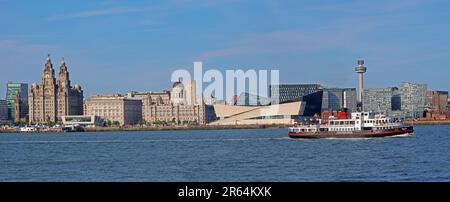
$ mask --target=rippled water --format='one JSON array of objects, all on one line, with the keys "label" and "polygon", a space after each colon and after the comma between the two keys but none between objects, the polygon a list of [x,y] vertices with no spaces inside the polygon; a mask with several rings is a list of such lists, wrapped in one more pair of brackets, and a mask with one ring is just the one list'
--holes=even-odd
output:
[{"label": "rippled water", "polygon": [[416,131],[413,137],[354,140],[323,139],[319,140],[295,140],[287,138],[287,129],[230,130],[192,131],[171,131],[92,133],[30,134],[0,134],[0,181],[450,181],[450,126],[415,126]]}]

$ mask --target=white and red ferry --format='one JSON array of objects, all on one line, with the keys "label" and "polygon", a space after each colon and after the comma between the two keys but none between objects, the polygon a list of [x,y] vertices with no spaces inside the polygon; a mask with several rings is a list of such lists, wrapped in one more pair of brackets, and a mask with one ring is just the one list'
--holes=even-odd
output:
[{"label": "white and red ferry", "polygon": [[377,114],[370,112],[355,112],[351,113],[351,117],[347,118],[346,111],[343,117],[341,114],[336,117],[332,116],[331,115],[326,123],[321,123],[322,121],[320,118],[318,123],[310,124],[297,124],[292,127],[289,127],[289,137],[294,138],[362,138],[381,137],[403,135],[412,135],[413,131],[413,126],[404,126],[402,122],[385,116],[381,114]]}]

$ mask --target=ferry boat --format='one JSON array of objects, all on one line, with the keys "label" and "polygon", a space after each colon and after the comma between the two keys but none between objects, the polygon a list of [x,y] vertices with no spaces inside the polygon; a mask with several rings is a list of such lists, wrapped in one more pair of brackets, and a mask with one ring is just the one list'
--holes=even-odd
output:
[{"label": "ferry boat", "polygon": [[346,112],[340,112],[337,117],[330,116],[326,123],[321,123],[322,119],[319,119],[319,123],[309,124],[296,124],[288,129],[290,138],[365,138],[380,137],[404,135],[412,135],[413,131],[413,126],[405,126],[401,121],[386,117],[382,114],[377,114],[370,112],[353,112],[349,119]]}]

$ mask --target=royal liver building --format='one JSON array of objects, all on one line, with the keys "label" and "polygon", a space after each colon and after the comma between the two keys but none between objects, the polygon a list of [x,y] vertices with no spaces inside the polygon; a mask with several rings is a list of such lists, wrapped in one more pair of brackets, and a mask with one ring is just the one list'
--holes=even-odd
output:
[{"label": "royal liver building", "polygon": [[83,91],[79,85],[71,86],[69,77],[69,73],[66,65],[64,59],[62,59],[59,73],[57,81],[55,78],[55,72],[49,56],[48,54],[42,76],[41,85],[33,84],[28,94],[29,100],[29,122],[34,124],[43,123],[60,122],[62,116],[69,115],[83,115]]}]

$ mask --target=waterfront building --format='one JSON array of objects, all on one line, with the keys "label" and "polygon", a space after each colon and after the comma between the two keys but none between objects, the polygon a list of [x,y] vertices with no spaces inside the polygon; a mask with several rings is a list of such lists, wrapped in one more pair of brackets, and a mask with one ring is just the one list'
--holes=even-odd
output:
[{"label": "waterfront building", "polygon": [[91,97],[85,101],[86,112],[85,116],[97,116],[103,119],[105,122],[115,124],[122,125],[130,125],[137,124],[142,118],[142,101],[138,99],[131,99],[124,96],[120,94],[106,94],[104,95],[95,95]]},{"label": "waterfront building", "polygon": [[[195,103],[196,98],[195,97],[195,83],[191,82],[187,85],[190,89],[185,89],[184,85],[179,80],[172,85],[172,91],[152,92],[140,93],[136,92],[132,92],[127,95],[128,98],[133,99],[138,99],[142,101],[142,117],[146,122],[153,123],[162,122],[178,124],[184,123],[196,125],[204,125],[210,121],[215,119],[215,117],[212,106],[206,105],[202,98]],[[186,98],[190,93],[191,95],[189,99]]]},{"label": "waterfront building", "polygon": [[212,122],[207,125],[244,125],[267,124],[293,124],[300,119],[305,110],[306,103],[302,101],[293,101],[291,102],[286,102],[282,104],[277,104],[262,106],[245,106],[233,105],[217,104],[213,105],[215,114],[216,114],[218,120]]},{"label": "waterfront building", "polygon": [[186,104],[188,105],[192,105],[196,104],[196,90],[195,80],[189,80],[188,82],[187,80],[186,91]]},{"label": "waterfront building", "polygon": [[[448,114],[450,114],[450,99],[448,99],[447,109],[448,109]],[[449,116],[450,116],[450,115]]]},{"label": "waterfront building", "polygon": [[398,88],[394,87],[390,87],[386,88],[374,88],[364,89],[363,94],[363,107],[364,111],[371,112],[382,113],[388,116],[394,110],[399,110],[400,106],[399,105],[399,97]]},{"label": "waterfront building", "polygon": [[423,117],[424,109],[425,109],[426,101],[427,84],[411,83],[407,83],[405,82],[400,84],[399,88],[401,104],[401,110],[404,116],[407,117],[419,118]]},{"label": "waterfront building", "polygon": [[349,112],[349,113],[358,111],[357,110],[357,99],[356,88],[324,88],[323,91],[322,107],[322,111],[335,111],[340,110],[346,108]]},{"label": "waterfront building", "polygon": [[448,115],[448,103],[449,95],[448,91],[428,91],[426,95],[426,110],[425,108],[426,114],[426,118],[431,119],[446,119]]},{"label": "waterfront building", "polygon": [[104,124],[103,118],[102,120],[101,117],[93,115],[70,115],[68,116],[62,116],[62,122],[64,126],[77,126],[88,127],[103,126]]},{"label": "waterfront building", "polygon": [[183,105],[187,104],[186,101],[186,93],[184,85],[181,81],[178,81],[173,83],[172,89],[170,93],[171,102],[175,105]]},{"label": "waterfront building", "polygon": [[298,99],[302,97],[303,96],[317,92],[323,90],[321,85],[319,84],[281,84],[277,85],[269,85],[269,94],[273,104],[281,103]]},{"label": "waterfront building", "polygon": [[7,105],[7,101],[5,100],[0,100],[0,124],[6,124],[8,121],[8,115],[7,111],[8,111]]},{"label": "waterfront building", "polygon": [[62,116],[71,115],[82,115],[83,111],[83,92],[80,85],[71,86],[69,77],[69,73],[64,59],[62,59],[57,81],[54,69],[49,54],[45,63],[40,85],[36,84],[32,85],[28,93],[29,113],[29,123],[40,123],[42,124],[60,122]]},{"label": "waterfront building", "polygon": [[[7,114],[8,120],[12,121],[17,122],[21,120],[26,120],[26,119],[28,115],[28,84],[24,83],[8,82],[7,85],[7,92],[6,96],[7,106]],[[16,111],[16,106],[18,109],[18,111]]]},{"label": "waterfront building", "polygon": [[263,97],[256,95],[251,94],[246,92],[242,92],[236,99],[236,102],[233,101],[235,100],[232,100],[232,103],[235,103],[237,104],[235,105],[246,106],[255,106],[266,105],[270,104],[271,100],[268,98]]}]

